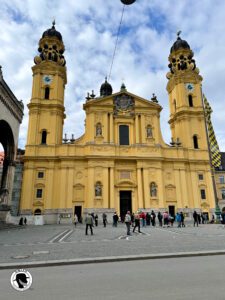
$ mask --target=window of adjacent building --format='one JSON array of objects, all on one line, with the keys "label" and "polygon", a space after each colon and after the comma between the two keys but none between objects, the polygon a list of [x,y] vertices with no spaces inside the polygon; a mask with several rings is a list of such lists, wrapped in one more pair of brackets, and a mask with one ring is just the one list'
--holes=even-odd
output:
[{"label": "window of adjacent building", "polygon": [[122,145],[129,145],[129,126],[127,125],[120,125],[119,128],[119,144]]},{"label": "window of adjacent building", "polygon": [[199,174],[199,176],[198,174],[199,180],[203,180],[204,178],[203,174]]},{"label": "window of adjacent building", "polygon": [[188,95],[189,107],[193,107],[193,99],[192,95]]},{"label": "window of adjacent building", "polygon": [[198,149],[199,148],[198,145],[198,139],[197,135],[194,135],[193,138],[193,143],[194,149]]},{"label": "window of adjacent building", "polygon": [[49,99],[50,93],[50,89],[51,88],[47,87],[45,89],[45,99]]},{"label": "window of adjacent building", "polygon": [[205,189],[201,189],[200,191],[201,195],[201,199],[203,200],[206,199],[206,194]]},{"label": "window of adjacent building", "polygon": [[45,130],[42,131],[41,144],[46,144],[47,140],[47,131]]},{"label": "window of adjacent building", "polygon": [[38,178],[44,178],[44,172],[40,171],[39,173],[38,171]]},{"label": "window of adjacent building", "polygon": [[36,192],[36,198],[42,198],[43,190],[41,189],[37,189]]},{"label": "window of adjacent building", "polygon": [[221,192],[222,199],[225,200],[225,189],[222,189]]},{"label": "window of adjacent building", "polygon": [[220,184],[224,184],[225,183],[224,178],[224,176],[219,176],[219,182]]}]

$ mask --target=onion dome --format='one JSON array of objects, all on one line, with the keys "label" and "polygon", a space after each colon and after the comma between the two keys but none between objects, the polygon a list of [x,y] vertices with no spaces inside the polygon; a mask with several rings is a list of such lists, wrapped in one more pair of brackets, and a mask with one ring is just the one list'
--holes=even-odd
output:
[{"label": "onion dome", "polygon": [[189,49],[190,51],[190,47],[188,43],[184,40],[183,40],[178,36],[177,40],[176,41],[171,48],[170,53],[171,53],[180,49]]},{"label": "onion dome", "polygon": [[100,91],[100,96],[104,97],[107,96],[112,95],[113,90],[111,85],[107,82],[107,78],[106,76],[105,81],[101,86]]},{"label": "onion dome", "polygon": [[62,37],[61,33],[56,30],[55,27],[55,21],[53,21],[52,26],[52,28],[48,29],[43,33],[42,38],[47,37],[55,37],[59,39],[61,41],[62,41]]},{"label": "onion dome", "polygon": [[121,0],[122,3],[126,5],[130,5],[134,3],[136,0]]}]

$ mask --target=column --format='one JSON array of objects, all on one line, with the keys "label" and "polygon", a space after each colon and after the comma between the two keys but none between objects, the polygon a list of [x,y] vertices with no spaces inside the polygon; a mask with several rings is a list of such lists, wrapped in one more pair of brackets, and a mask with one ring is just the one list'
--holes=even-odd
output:
[{"label": "column", "polygon": [[137,168],[137,181],[138,187],[137,185],[138,193],[138,208],[143,208],[144,204],[143,206],[143,194],[142,179],[141,168]]},{"label": "column", "polygon": [[110,113],[110,143],[116,142],[114,140],[113,130],[114,132],[113,123],[113,113]]},{"label": "column", "polygon": [[144,208],[150,208],[150,198],[149,181],[148,170],[149,169],[145,168],[143,170],[143,177],[144,193]]},{"label": "column", "polygon": [[180,172],[180,170],[179,169],[175,169],[175,174],[176,190],[177,204],[177,208],[183,208],[183,203],[182,199],[183,195],[181,187]]},{"label": "column", "polygon": [[94,196],[95,198],[94,189],[94,183],[95,185],[94,178],[94,168],[92,167],[88,167],[88,176],[87,183],[85,187],[85,208],[93,208],[94,206]]},{"label": "column", "polygon": [[134,129],[135,135],[135,143],[138,144],[140,143],[139,131],[138,116],[137,114],[135,117],[135,131]]},{"label": "column", "polygon": [[110,167],[110,207],[108,208],[115,208],[115,196],[114,187],[115,189],[114,184],[114,168],[112,167]]},{"label": "column", "polygon": [[141,121],[140,119],[141,123],[141,128],[140,126],[141,130],[141,141],[142,145],[144,143],[146,143],[146,139],[145,124],[145,117],[142,113],[141,116]]}]

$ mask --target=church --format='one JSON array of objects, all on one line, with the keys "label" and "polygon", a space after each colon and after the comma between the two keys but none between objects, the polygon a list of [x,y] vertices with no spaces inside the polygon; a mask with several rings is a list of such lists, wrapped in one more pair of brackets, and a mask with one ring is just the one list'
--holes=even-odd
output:
[{"label": "church", "polygon": [[114,93],[112,87],[106,78],[100,89],[100,95],[89,94],[84,101],[83,108],[86,114],[84,134],[78,138],[63,139],[63,126],[65,117],[64,90],[67,83],[67,74],[62,35],[56,30],[54,22],[52,27],[44,32],[39,42],[38,55],[34,57],[32,95],[29,105],[29,121],[27,141],[24,159],[24,170],[20,210],[20,214],[27,217],[35,215],[42,216],[45,224],[56,223],[59,218],[70,224],[75,213],[81,218],[89,212],[100,213],[106,212],[110,216],[116,211],[122,217],[128,209],[132,212],[139,210],[160,212],[167,211],[171,214],[181,211],[191,217],[194,210],[205,213],[210,217],[215,210],[215,200],[211,172],[202,94],[202,77],[194,59],[194,54],[189,44],[178,35],[170,50],[169,57],[169,69],[166,75],[167,79],[168,104],[170,109],[169,123],[171,131],[171,144],[164,143],[160,127],[160,113],[162,109],[155,95],[150,101],[132,93],[122,84],[121,89]]}]

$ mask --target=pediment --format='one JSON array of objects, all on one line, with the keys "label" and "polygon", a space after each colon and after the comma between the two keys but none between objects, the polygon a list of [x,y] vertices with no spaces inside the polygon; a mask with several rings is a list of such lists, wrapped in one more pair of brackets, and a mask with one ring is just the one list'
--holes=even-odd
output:
[{"label": "pediment", "polygon": [[161,111],[162,107],[157,103],[154,102],[150,100],[145,99],[141,97],[131,93],[127,91],[122,91],[117,93],[116,93],[106,97],[99,97],[92,99],[88,101],[84,104],[84,109],[88,107],[101,107],[101,108],[105,106],[115,106],[115,100],[118,99],[123,98],[123,99],[127,98],[128,99],[132,99],[133,102],[134,100],[134,107],[137,108],[153,108],[157,110]]}]

